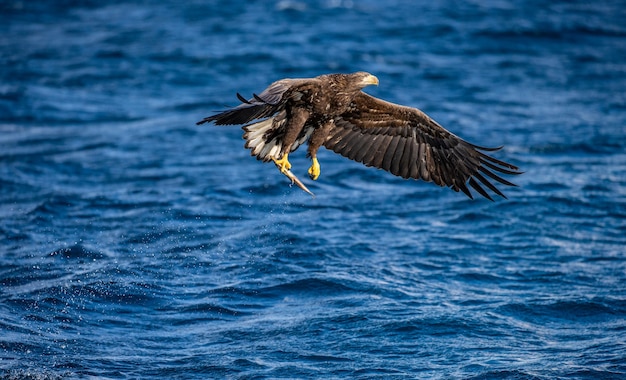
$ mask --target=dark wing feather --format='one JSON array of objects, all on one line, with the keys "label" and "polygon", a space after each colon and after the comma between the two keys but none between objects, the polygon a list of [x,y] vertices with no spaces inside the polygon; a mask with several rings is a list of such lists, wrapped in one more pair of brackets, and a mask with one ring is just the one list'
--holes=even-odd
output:
[{"label": "dark wing feather", "polygon": [[279,111],[284,104],[285,99],[293,95],[294,87],[304,82],[304,80],[298,79],[283,79],[273,83],[259,94],[253,94],[253,98],[247,100],[237,92],[237,97],[242,103],[235,107],[230,109],[205,118],[196,123],[197,125],[210,122],[214,122],[218,125],[234,125],[245,124],[257,119],[268,117]]},{"label": "dark wing feather", "polygon": [[501,148],[486,148],[469,143],[448,131],[418,109],[398,105],[378,99],[364,93],[359,93],[354,99],[348,111],[335,119],[334,126],[324,144],[327,148],[356,161],[388,171],[397,176],[431,181],[440,186],[447,186],[456,191],[461,191],[472,199],[472,195],[467,184],[487,199],[492,199],[483,187],[487,188],[500,196],[505,197],[503,193],[493,185],[492,180],[508,186],[516,186],[503,178],[498,174],[521,174],[516,166],[494,158],[483,152],[495,151]]}]

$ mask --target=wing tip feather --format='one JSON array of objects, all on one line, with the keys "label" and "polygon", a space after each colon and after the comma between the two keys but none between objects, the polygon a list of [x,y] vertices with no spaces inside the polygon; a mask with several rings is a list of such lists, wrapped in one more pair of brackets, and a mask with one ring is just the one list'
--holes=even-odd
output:
[{"label": "wing tip feather", "polygon": [[473,188],[481,195],[487,199],[493,202],[494,202],[494,200],[479,184],[475,181],[473,177],[471,177],[468,182],[472,188]]}]

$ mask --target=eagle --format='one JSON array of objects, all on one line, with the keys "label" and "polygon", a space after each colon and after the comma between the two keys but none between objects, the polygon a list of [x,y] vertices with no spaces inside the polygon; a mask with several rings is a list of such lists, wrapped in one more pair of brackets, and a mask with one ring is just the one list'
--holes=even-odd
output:
[{"label": "eagle", "polygon": [[243,125],[245,145],[257,159],[266,162],[273,161],[280,171],[307,192],[313,195],[292,172],[288,156],[304,143],[308,142],[307,155],[312,160],[308,173],[312,180],[318,180],[321,171],[317,155],[318,149],[322,146],[352,160],[387,171],[396,176],[425,181],[463,193],[473,200],[470,187],[487,199],[494,201],[485,188],[502,197],[507,198],[492,182],[508,186],[517,186],[500,176],[521,174],[518,167],[493,157],[487,153],[499,150],[503,147],[492,148],[475,145],[466,141],[447,130],[419,109],[395,104],[369,95],[362,91],[367,86],[380,84],[378,78],[366,71],[347,74],[325,74],[314,78],[282,79],[274,82],[259,94],[248,99],[237,92],[237,97],[241,104],[198,121],[197,125],[213,122],[217,125]]}]

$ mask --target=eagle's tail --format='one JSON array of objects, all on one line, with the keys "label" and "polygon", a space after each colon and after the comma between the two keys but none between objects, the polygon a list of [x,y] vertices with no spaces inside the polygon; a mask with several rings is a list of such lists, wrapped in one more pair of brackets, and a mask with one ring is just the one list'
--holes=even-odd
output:
[{"label": "eagle's tail", "polygon": [[[283,111],[275,116],[256,123],[250,124],[243,127],[244,133],[243,138],[246,140],[245,147],[251,150],[251,155],[262,161],[267,162],[273,159],[280,159],[283,145],[283,140],[286,127],[287,119]],[[291,146],[289,151],[291,152],[307,141],[315,129],[309,125],[305,125],[295,142]]]},{"label": "eagle's tail", "polygon": [[273,158],[280,159],[282,147],[282,140],[280,134],[276,133],[278,129],[280,129],[284,123],[284,119],[277,122],[275,116],[256,123],[247,125],[243,127],[244,133],[243,138],[246,140],[245,147],[251,150],[251,155],[262,161],[267,162]]}]

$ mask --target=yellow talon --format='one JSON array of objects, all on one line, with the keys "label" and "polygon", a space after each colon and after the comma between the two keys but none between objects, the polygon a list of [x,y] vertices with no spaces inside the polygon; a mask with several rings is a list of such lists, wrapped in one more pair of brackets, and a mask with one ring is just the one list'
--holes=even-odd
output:
[{"label": "yellow talon", "polygon": [[319,163],[316,157],[312,157],[312,164],[310,168],[308,170],[309,175],[312,180],[316,180],[319,178],[320,172],[321,172]]},{"label": "yellow talon", "polygon": [[281,173],[285,174],[285,172],[291,169],[291,165],[288,160],[288,155],[286,152],[281,159],[277,159],[273,158],[272,159],[276,165],[279,169]]}]

